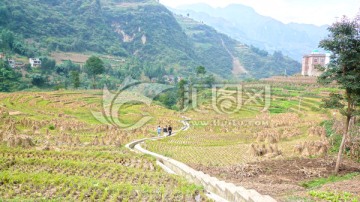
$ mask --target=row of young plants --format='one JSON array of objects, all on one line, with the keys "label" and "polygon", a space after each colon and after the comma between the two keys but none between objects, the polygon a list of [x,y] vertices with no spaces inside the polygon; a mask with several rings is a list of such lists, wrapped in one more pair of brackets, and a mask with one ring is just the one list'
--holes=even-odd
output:
[{"label": "row of young plants", "polygon": [[191,185],[187,185],[175,187],[141,184],[143,185],[135,185],[129,182],[113,182],[100,179],[95,179],[90,177],[76,176],[70,176],[63,174],[56,174],[45,172],[32,173],[16,171],[4,171],[0,173],[0,180],[2,185],[0,188],[0,200],[12,200],[16,199],[25,200],[46,200],[89,201],[174,201],[180,201],[184,199],[189,199],[198,187]]},{"label": "row of young plants", "polygon": [[0,157],[11,159],[14,158],[20,158],[43,159],[47,159],[56,161],[60,161],[64,160],[69,161],[77,161],[82,162],[103,164],[110,163],[125,166],[123,167],[141,168],[145,170],[149,170],[152,166],[154,169],[153,161],[150,157],[140,156],[135,156],[130,153],[122,153],[121,150],[126,150],[123,148],[117,151],[120,152],[108,152],[104,151],[100,152],[86,152],[86,153],[79,151],[65,151],[60,152],[56,151],[46,151],[30,150],[26,150],[19,148],[10,148],[3,146],[0,149],[1,153]]},{"label": "row of young plants", "polygon": [[[0,200],[35,200],[76,201],[173,201],[192,200],[192,194],[197,190],[202,190],[202,188],[189,183],[179,177],[167,175],[159,168],[155,166],[152,168],[144,166],[127,166],[120,163],[110,156],[116,156],[116,153],[108,152],[100,152],[92,154],[82,154],[79,152],[69,152],[63,151],[64,155],[60,153],[6,148],[1,150],[0,163],[2,172],[0,174]],[[135,155],[136,154],[126,154],[126,158],[135,163],[147,162],[145,164],[154,162],[151,157]]]}]

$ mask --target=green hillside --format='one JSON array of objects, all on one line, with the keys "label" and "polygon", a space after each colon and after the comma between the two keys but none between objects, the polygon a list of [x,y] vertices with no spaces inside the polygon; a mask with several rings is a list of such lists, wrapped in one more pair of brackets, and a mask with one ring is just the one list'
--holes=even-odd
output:
[{"label": "green hillside", "polygon": [[[9,31],[15,35],[15,40],[9,44],[3,40],[1,44],[3,51],[8,49],[12,52],[29,57],[35,57],[49,54],[55,51],[110,55],[126,59],[128,61],[134,61],[141,66],[135,70],[140,76],[143,71],[143,66],[153,66],[165,68],[169,72],[174,69],[174,75],[187,76],[194,72],[195,67],[201,65],[206,67],[208,71],[224,78],[234,78],[233,72],[237,73],[235,77],[254,77],[258,78],[281,74],[287,69],[289,74],[301,71],[299,64],[284,57],[277,57],[271,56],[258,49],[251,48],[217,32],[211,27],[177,16],[156,1],[149,0],[40,0],[2,0],[0,4],[0,29],[7,32]],[[238,47],[248,47],[239,51]],[[241,72],[249,72],[239,76]]]},{"label": "green hillside", "polygon": [[[243,44],[231,38],[224,34],[218,33],[215,29],[204,24],[195,21],[190,18],[180,16],[176,16],[177,20],[182,26],[187,34],[195,44],[195,50],[200,59],[203,63],[202,64],[209,68],[211,71],[221,75],[230,75],[232,71],[239,76],[245,78],[249,77],[258,78],[262,78],[286,73],[291,75],[300,72],[301,67],[299,63],[287,57],[283,56],[281,52],[276,52],[272,54],[254,47]],[[238,60],[239,64],[235,64]],[[237,74],[247,72],[244,74]]]}]

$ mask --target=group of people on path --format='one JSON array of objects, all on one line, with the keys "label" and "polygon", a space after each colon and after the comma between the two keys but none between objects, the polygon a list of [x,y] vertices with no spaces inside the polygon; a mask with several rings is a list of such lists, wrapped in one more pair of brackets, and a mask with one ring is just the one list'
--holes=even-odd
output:
[{"label": "group of people on path", "polygon": [[163,128],[160,126],[158,126],[157,131],[157,133],[159,137],[161,136],[161,132],[163,132],[164,136],[171,136],[172,134],[172,127],[170,126],[166,126]]}]

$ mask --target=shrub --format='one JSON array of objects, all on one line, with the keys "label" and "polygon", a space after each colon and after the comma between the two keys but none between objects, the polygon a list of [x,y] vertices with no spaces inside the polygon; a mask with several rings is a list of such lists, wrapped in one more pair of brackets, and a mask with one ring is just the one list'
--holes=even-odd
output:
[{"label": "shrub", "polygon": [[55,130],[55,126],[54,125],[50,125],[49,128],[51,130]]}]

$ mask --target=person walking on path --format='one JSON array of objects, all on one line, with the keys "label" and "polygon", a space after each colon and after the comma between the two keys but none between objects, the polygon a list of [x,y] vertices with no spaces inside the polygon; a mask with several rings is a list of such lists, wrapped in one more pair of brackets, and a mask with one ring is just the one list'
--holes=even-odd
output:
[{"label": "person walking on path", "polygon": [[158,126],[157,131],[158,137],[160,137],[162,129],[160,126]]},{"label": "person walking on path", "polygon": [[170,125],[168,128],[168,136],[171,136],[172,134],[172,127]]},{"label": "person walking on path", "polygon": [[163,129],[164,136],[167,136],[168,130],[167,126],[166,125]]}]

